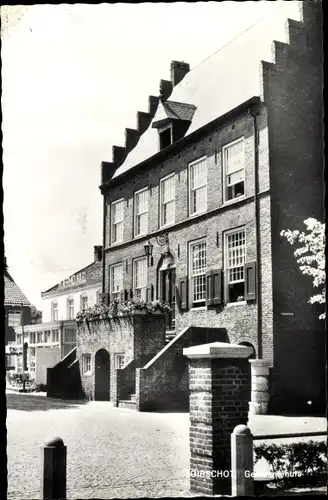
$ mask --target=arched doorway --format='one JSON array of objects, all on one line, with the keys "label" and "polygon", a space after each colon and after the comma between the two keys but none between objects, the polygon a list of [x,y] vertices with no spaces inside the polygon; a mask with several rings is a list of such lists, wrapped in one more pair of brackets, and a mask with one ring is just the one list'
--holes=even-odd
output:
[{"label": "arched doorway", "polygon": [[104,349],[100,349],[95,356],[95,401],[110,401],[110,357],[108,351]]},{"label": "arched doorway", "polygon": [[159,299],[169,304],[172,310],[171,312],[166,314],[166,326],[167,330],[175,330],[175,310],[176,296],[175,285],[176,281],[175,264],[173,256],[170,252],[165,252],[167,253],[163,254],[159,262],[158,269],[158,295]]}]

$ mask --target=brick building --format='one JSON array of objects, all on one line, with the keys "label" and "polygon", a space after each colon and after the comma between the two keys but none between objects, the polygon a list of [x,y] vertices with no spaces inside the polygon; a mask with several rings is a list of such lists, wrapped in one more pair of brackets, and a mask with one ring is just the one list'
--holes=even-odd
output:
[{"label": "brick building", "polygon": [[[307,401],[312,401],[312,408],[319,408],[324,399],[325,385],[324,325],[318,319],[319,312],[307,300],[313,292],[311,280],[300,273],[291,248],[280,236],[281,229],[301,229],[306,217],[323,218],[322,34],[320,1],[285,2],[269,16],[241,35],[191,71],[187,62],[171,62],[171,80],[161,80],[159,97],[149,96],[149,111],[137,114],[137,130],[127,129],[125,147],[114,146],[112,162],[102,162],[101,192],[104,200],[103,279],[103,300],[108,301],[118,298],[140,297],[146,300],[161,299],[172,304],[172,313],[165,319],[171,337],[182,339],[182,333],[198,327],[197,342],[204,343],[198,332],[218,329],[221,337],[211,337],[211,341],[221,339],[224,330],[227,341],[253,346],[254,356],[270,362],[270,411],[308,410]],[[168,385],[172,384],[169,369],[171,363],[161,366]],[[138,384],[144,373],[140,367],[136,379]],[[92,351],[82,345],[80,356]]]},{"label": "brick building", "polygon": [[[101,292],[102,276],[102,246],[94,246],[94,259],[92,263],[76,272],[66,279],[47,290],[41,293],[42,299],[42,313],[43,323],[30,324],[30,319],[22,326],[16,325],[13,346],[21,350],[23,341],[27,343],[27,370],[37,383],[46,384],[46,373],[47,367],[52,367],[60,360],[66,357],[76,346],[76,313],[97,303]],[[15,360],[15,370],[22,371],[22,356],[17,356]]]},{"label": "brick building", "polygon": [[29,301],[13,279],[8,270],[6,257],[4,257],[4,299],[5,321],[5,335],[6,357],[6,369],[14,368],[17,351],[13,346],[15,343],[15,327],[28,324],[31,320],[31,305]]}]

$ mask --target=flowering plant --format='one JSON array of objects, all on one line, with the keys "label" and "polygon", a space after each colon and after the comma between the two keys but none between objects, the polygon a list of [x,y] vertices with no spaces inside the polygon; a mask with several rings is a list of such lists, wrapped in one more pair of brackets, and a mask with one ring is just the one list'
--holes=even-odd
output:
[{"label": "flowering plant", "polygon": [[76,321],[79,323],[102,319],[111,318],[123,315],[133,315],[137,311],[144,311],[149,314],[156,312],[171,312],[171,307],[163,301],[157,300],[148,303],[139,298],[138,298],[120,302],[116,300],[110,302],[108,306],[104,304],[96,304],[95,306],[84,309],[76,314]]}]

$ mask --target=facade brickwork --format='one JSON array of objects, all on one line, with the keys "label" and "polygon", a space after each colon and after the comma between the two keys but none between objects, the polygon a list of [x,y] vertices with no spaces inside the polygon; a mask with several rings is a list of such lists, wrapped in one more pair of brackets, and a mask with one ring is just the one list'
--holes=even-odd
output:
[{"label": "facade brickwork", "polygon": [[[110,394],[108,394],[108,399],[116,403],[118,387],[116,379],[115,354],[123,354],[125,365],[134,360],[135,367],[142,366],[158,352],[161,350],[165,343],[165,326],[163,316],[140,315],[132,317],[121,317],[109,320],[102,320],[98,322],[90,322],[89,326],[85,325],[78,327],[77,338],[77,357],[79,364],[81,373],[82,387],[88,400],[95,400],[95,375],[96,371],[95,360],[96,353],[102,349],[106,350],[109,355],[109,368]],[[82,356],[86,354],[91,354],[91,368],[90,373],[83,373],[83,363]]]}]

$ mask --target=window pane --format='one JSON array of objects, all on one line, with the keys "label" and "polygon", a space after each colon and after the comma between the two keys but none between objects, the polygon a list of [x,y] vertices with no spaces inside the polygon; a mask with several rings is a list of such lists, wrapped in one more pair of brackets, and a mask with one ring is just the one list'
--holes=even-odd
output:
[{"label": "window pane", "polygon": [[227,235],[227,244],[228,260],[227,264],[228,272],[228,282],[230,283],[242,281],[244,280],[244,266],[246,255],[246,249],[245,230],[239,232]]},{"label": "window pane", "polygon": [[242,140],[230,146],[225,149],[226,170],[226,174],[230,174],[239,170],[244,169],[244,144]]},{"label": "window pane", "polygon": [[21,313],[19,312],[14,311],[8,313],[8,326],[15,327],[21,326]]},{"label": "window pane", "polygon": [[202,242],[195,244],[191,245],[190,249],[191,265],[191,294],[193,302],[203,302],[206,297],[206,278],[205,274],[206,270],[206,242]]}]

